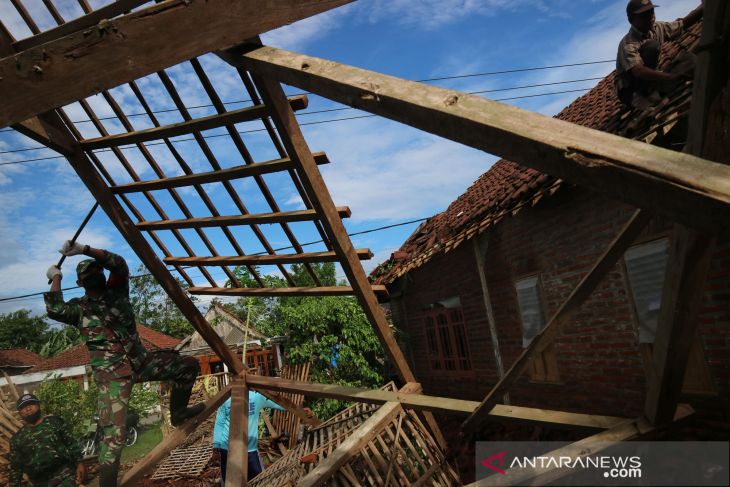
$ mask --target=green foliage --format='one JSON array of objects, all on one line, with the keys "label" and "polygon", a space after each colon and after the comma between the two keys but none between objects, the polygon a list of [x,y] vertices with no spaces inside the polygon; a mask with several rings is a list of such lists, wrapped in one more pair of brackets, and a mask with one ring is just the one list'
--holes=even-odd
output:
[{"label": "green foliage", "polygon": [[0,349],[23,348],[36,352],[41,350],[46,341],[49,328],[43,317],[35,316],[30,316],[30,310],[24,309],[0,315]]},{"label": "green foliage", "polygon": [[75,327],[64,327],[57,329],[50,328],[46,335],[47,337],[45,344],[43,344],[38,353],[44,357],[52,357],[82,342],[80,333]]},{"label": "green foliage", "polygon": [[92,382],[88,391],[84,391],[83,386],[74,380],[63,381],[56,375],[43,381],[35,393],[41,401],[41,407],[43,414],[53,414],[61,417],[69,428],[72,435],[79,439],[87,433],[92,420],[93,415],[96,410],[98,393],[96,386]]},{"label": "green foliage", "polygon": [[[195,330],[153,276],[149,274],[145,267],[141,265],[136,272],[139,276],[130,281],[130,299],[137,322],[163,333],[178,338],[183,338],[191,334]],[[187,283],[178,280],[183,289],[188,288]]]},{"label": "green foliage", "polygon": [[[35,392],[40,401],[43,414],[53,414],[61,417],[68,426],[73,436],[79,439],[89,432],[94,430],[96,422],[94,418],[98,408],[98,389],[95,382],[91,381],[88,390],[84,390],[82,385],[74,380],[63,380],[56,374],[44,380]],[[138,414],[141,419],[149,414],[153,408],[159,404],[160,400],[158,393],[153,390],[150,383],[138,383],[133,386],[129,404],[129,411]]]},{"label": "green foliage", "polygon": [[133,387],[129,405],[129,411],[135,413],[141,418],[145,417],[151,412],[153,408],[160,404],[160,398],[159,393],[155,390],[158,383],[136,383]]}]

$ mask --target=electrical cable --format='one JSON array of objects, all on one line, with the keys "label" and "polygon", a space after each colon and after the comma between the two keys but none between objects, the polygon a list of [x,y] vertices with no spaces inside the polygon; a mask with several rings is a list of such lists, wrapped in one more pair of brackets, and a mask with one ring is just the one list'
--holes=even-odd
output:
[{"label": "electrical cable", "polygon": [[[419,223],[427,220],[431,217],[426,217],[383,226],[347,234],[351,237],[375,232],[416,223]],[[43,295],[46,291],[27,294],[9,297],[0,298],[0,302],[5,302],[18,300]],[[323,243],[323,239],[299,244],[302,247],[309,246],[314,244]],[[283,250],[288,250],[294,248],[294,246],[287,246],[274,249],[273,250],[277,252]],[[133,276],[130,276],[130,279],[136,279],[152,275],[147,273]],[[81,289],[81,285],[72,287],[62,288],[61,291],[68,291],[77,289]],[[247,254],[251,256],[267,255],[267,252],[260,252],[258,253]],[[185,266],[180,269],[198,269],[200,266]],[[171,271],[175,269],[167,269]]]}]

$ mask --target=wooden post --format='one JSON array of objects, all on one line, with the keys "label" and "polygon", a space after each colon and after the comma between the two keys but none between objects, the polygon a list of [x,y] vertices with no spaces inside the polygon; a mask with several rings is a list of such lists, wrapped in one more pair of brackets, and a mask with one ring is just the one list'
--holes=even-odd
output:
[{"label": "wooden post", "polygon": [[[677,224],[670,241],[670,250],[649,375],[647,382],[647,394],[645,404],[645,415],[654,424],[666,423],[673,417],[679,400],[688,359],[695,334],[714,246],[714,239],[707,235]],[[730,9],[726,0],[707,0],[701,42],[709,48],[700,53],[695,74],[695,81],[690,119],[689,139],[686,149],[697,155],[710,156],[730,165],[730,155],[722,140],[716,140],[714,131],[708,134],[709,127],[708,120],[714,114],[718,120],[724,120],[724,134],[730,129],[730,120],[723,114],[719,99],[728,82],[730,73],[727,62],[728,35],[730,35]]]},{"label": "wooden post", "polygon": [[[488,233],[481,236],[475,236],[473,239],[473,245],[477,266],[477,270],[480,280],[485,309],[486,316],[490,332],[490,336],[497,370],[497,374],[500,380],[504,377],[505,373],[500,350],[495,318],[489,292],[485,271],[485,257],[487,253],[488,245]],[[503,393],[503,402],[508,405],[510,403],[509,396],[509,392]],[[483,239],[481,244],[479,239]]]},{"label": "wooden post", "polygon": [[506,374],[490,391],[480,405],[462,425],[462,430],[466,432],[476,429],[496,403],[500,395],[506,392],[519,378],[526,369],[532,359],[554,340],[562,326],[599,284],[603,278],[614,266],[645,226],[650,216],[644,211],[638,209],[631,217],[592,268],[584,277],[549,321],[539,332],[510,368]]},{"label": "wooden post", "polygon": [[231,396],[229,443],[225,487],[247,487],[248,460],[248,388],[246,384],[246,374],[233,378]]}]

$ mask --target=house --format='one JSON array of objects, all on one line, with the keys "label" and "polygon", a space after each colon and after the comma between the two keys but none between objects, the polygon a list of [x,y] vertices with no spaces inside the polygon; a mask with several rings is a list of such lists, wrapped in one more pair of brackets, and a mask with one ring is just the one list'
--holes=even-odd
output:
[{"label": "house", "polygon": [[[423,223],[392,256],[373,273],[377,283],[387,285],[391,298],[389,306],[396,325],[409,339],[403,345],[406,357],[427,394],[481,401],[592,267],[635,211],[634,207],[501,159],[443,212]],[[534,359],[529,370],[504,398],[512,404],[571,412],[636,417],[643,413],[647,368],[652,349],[667,260],[671,222],[653,217],[645,230],[562,329],[555,342]],[[705,288],[700,321],[684,380],[682,402],[689,402],[705,419],[730,420],[730,240],[718,238]],[[640,113],[624,107],[614,96],[612,74],[556,116],[563,120],[681,150],[687,127],[681,116],[688,110],[691,87],[683,87],[656,113]],[[675,42],[664,45],[666,61],[698,43],[699,25]],[[457,431],[461,418],[455,418],[454,428],[443,427],[444,432]]]},{"label": "house", "polygon": [[[43,359],[35,366],[12,378],[14,384],[19,388],[30,391],[46,378],[53,375],[58,376],[65,380],[75,380],[83,384],[84,389],[88,388],[89,381],[92,377],[90,366],[90,357],[85,344],[79,344],[49,359]],[[180,340],[154,330],[137,323],[137,328],[143,345],[149,350],[171,349],[179,345]],[[0,378],[0,386],[6,383],[4,378]]]},{"label": "house", "polygon": [[11,376],[20,374],[45,360],[43,357],[29,350],[22,348],[17,348],[13,349],[0,349],[0,370],[4,374]]},{"label": "house", "polygon": [[[263,375],[277,375],[276,371],[281,368],[283,363],[278,341],[274,338],[269,338],[251,326],[248,327],[248,335],[246,339],[246,323],[217,302],[213,302],[204,317],[231,350],[235,350],[237,355],[241,358],[244,347],[244,341],[246,341],[246,363],[249,368]],[[202,336],[196,331],[181,344],[180,349],[181,353],[194,356],[200,362],[202,376],[227,371],[225,364],[210,347]]]}]

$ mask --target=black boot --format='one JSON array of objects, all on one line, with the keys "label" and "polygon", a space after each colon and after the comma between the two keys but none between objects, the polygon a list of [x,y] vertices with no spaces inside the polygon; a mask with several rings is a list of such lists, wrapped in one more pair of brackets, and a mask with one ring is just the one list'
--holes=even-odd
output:
[{"label": "black boot", "polygon": [[117,487],[117,479],[119,467],[119,462],[114,462],[116,463],[110,464],[100,465],[98,471],[99,487]]},{"label": "black boot", "polygon": [[173,387],[170,396],[170,410],[171,422],[173,426],[177,426],[181,424],[187,419],[196,415],[203,411],[204,407],[203,402],[187,408],[187,405],[192,391],[192,387],[186,388]]}]

